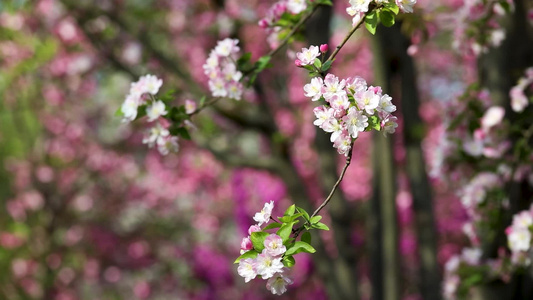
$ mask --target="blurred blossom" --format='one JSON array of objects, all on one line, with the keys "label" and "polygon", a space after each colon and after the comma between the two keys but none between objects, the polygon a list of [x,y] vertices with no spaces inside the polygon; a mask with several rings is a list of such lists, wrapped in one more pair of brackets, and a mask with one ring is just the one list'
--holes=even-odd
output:
[{"label": "blurred blossom", "polygon": [[121,270],[114,266],[110,267],[108,267],[104,272],[104,279],[110,283],[117,283],[121,278]]}]

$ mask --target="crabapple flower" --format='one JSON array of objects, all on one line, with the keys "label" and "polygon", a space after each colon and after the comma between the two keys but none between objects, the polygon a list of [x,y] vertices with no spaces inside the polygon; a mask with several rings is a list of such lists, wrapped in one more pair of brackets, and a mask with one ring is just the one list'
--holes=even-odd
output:
[{"label": "crabapple flower", "polygon": [[157,143],[158,149],[161,155],[166,155],[172,152],[174,153],[179,151],[178,137],[174,136],[168,136],[166,137],[157,139]]},{"label": "crabapple flower", "polygon": [[144,144],[148,144],[148,147],[151,148],[154,146],[159,139],[163,139],[169,136],[169,131],[158,123],[153,127],[149,130],[149,135],[143,138],[142,143]]},{"label": "crabapple flower", "polygon": [[310,83],[304,86],[305,96],[308,97],[312,98],[312,101],[316,101],[320,99],[321,96],[322,98],[322,88],[324,84],[322,78],[318,77],[313,77],[315,78],[312,78]]},{"label": "crabapple flower", "polygon": [[393,134],[398,126],[397,121],[397,117],[393,116],[389,116],[389,117],[382,121],[382,126],[383,134]]},{"label": "crabapple flower", "polygon": [[146,108],[146,112],[148,119],[149,122],[151,122],[163,115],[166,115],[168,112],[166,110],[165,104],[160,100],[156,101],[154,101],[151,105]]},{"label": "crabapple flower", "polygon": [[[153,95],[157,94],[163,82],[162,79],[158,79],[156,76],[148,74],[144,76],[144,79],[145,91],[150,94]],[[143,77],[141,77],[142,81]]]},{"label": "crabapple flower", "polygon": [[378,107],[376,108],[378,112],[384,113],[388,113],[389,114],[395,111],[396,111],[396,106],[392,104],[392,97],[388,96],[390,95],[384,94],[386,95],[381,96]]},{"label": "crabapple flower", "polygon": [[248,230],[248,234],[250,235],[254,232],[258,232],[262,230],[261,229],[258,225],[251,225]]},{"label": "crabapple flower", "polygon": [[510,250],[514,252],[521,251],[528,251],[530,247],[531,241],[531,232],[527,229],[516,229],[518,230],[513,230],[508,236],[508,245]]},{"label": "crabapple flower", "polygon": [[331,108],[327,108],[324,106],[315,107],[313,111],[317,119],[313,122],[313,124],[323,129],[324,129],[324,124],[327,124],[329,119],[333,118],[334,110]]},{"label": "crabapple flower", "polygon": [[351,9],[349,10],[356,13],[363,13],[368,12],[369,5],[371,1],[372,0],[350,0],[349,3],[351,6],[347,9]]},{"label": "crabapple flower", "polygon": [[330,73],[331,74],[327,74],[324,80],[324,90],[323,95],[325,99],[325,100],[329,102],[329,99],[334,95],[338,93],[345,93],[344,89],[346,85],[346,81],[344,79],[340,81],[338,77]]},{"label": "crabapple flower", "polygon": [[249,237],[246,237],[242,239],[241,246],[241,250],[247,251],[253,249],[253,245]]},{"label": "crabapple flower", "polygon": [[268,254],[273,257],[281,256],[282,254],[286,252],[286,248],[283,244],[282,238],[276,234],[271,234],[265,238],[264,243],[265,248],[264,251]]},{"label": "crabapple flower", "polygon": [[413,7],[417,2],[417,0],[396,0],[395,2],[402,12],[407,13],[412,13],[413,11]]},{"label": "crabapple flower", "polygon": [[124,102],[121,107],[121,111],[123,115],[122,123],[123,122],[130,122],[134,120],[137,116],[139,103],[139,99],[133,95],[129,95]]},{"label": "crabapple flower", "polygon": [[334,142],[334,146],[337,150],[339,154],[343,154],[347,156],[351,148],[351,145],[352,141],[350,136],[347,131],[342,131],[340,135],[338,136]]},{"label": "crabapple flower", "polygon": [[284,266],[281,261],[281,257],[273,257],[264,251],[260,254],[259,254],[255,260],[255,264],[254,264],[257,274],[261,276],[264,280],[273,277],[274,274],[282,272]]},{"label": "crabapple flower", "polygon": [[237,100],[240,100],[243,92],[243,85],[239,82],[243,75],[237,68],[235,64],[236,56],[240,49],[237,45],[238,45],[239,40],[227,38],[218,42],[217,45],[210,53],[208,58],[203,66],[204,73],[208,78],[208,85],[213,97],[226,97]]},{"label": "crabapple flower", "polygon": [[249,259],[244,259],[240,260],[238,268],[238,274],[242,277],[244,278],[246,283],[253,279],[257,276],[254,259],[248,258]]},{"label": "crabapple flower", "polygon": [[217,46],[213,49],[218,56],[223,57],[227,57],[234,53],[235,53],[239,52],[240,48],[236,45],[238,45],[238,40],[234,39],[227,38],[225,39],[217,42]]},{"label": "crabapple flower", "polygon": [[533,226],[533,218],[530,211],[523,211],[513,216],[513,222],[512,224],[513,228],[518,229],[528,229],[532,224]]},{"label": "crabapple flower", "polygon": [[307,8],[307,5],[306,0],[289,0],[286,2],[286,6],[287,10],[293,14],[298,14],[303,11]]},{"label": "crabapple flower", "polygon": [[368,125],[368,117],[364,115],[354,107],[350,107],[347,115],[343,117],[343,121],[346,123],[348,132],[352,138],[357,138],[359,133],[364,131]]},{"label": "crabapple flower", "polygon": [[503,119],[505,112],[504,108],[500,106],[493,106],[486,111],[481,120],[482,129],[487,130],[496,125],[500,124]]},{"label": "crabapple flower", "polygon": [[263,224],[268,222],[271,216],[272,211],[274,206],[274,202],[272,201],[268,202],[270,203],[265,203],[265,204],[262,210],[254,215],[253,219],[257,222],[260,227]]},{"label": "crabapple flower", "polygon": [[320,44],[319,50],[320,48],[320,52],[324,53],[328,52],[329,48],[328,44],[322,44],[321,46]]},{"label": "crabapple flower", "polygon": [[318,46],[310,46],[308,50],[308,48],[302,48],[302,51],[296,54],[297,58],[301,61],[301,65],[303,66],[307,65],[311,65],[314,63],[315,59],[319,57],[320,53],[319,48]]},{"label": "crabapple flower", "polygon": [[356,102],[357,102],[360,109],[362,110],[364,109],[368,114],[373,115],[374,111],[378,106],[380,102],[381,97],[372,90],[369,88],[368,90],[362,93],[356,98]]},{"label": "crabapple flower", "polygon": [[529,100],[525,93],[527,87],[533,84],[533,66],[525,70],[525,77],[520,78],[517,85],[511,88],[510,92],[511,104],[511,108],[516,112],[522,112],[529,104]]},{"label": "crabapple flower", "polygon": [[273,294],[277,295],[281,295],[287,291],[287,290],[286,286],[291,284],[294,282],[288,277],[283,275],[283,273],[276,273],[275,275],[270,278],[267,282],[266,286],[268,290],[270,290]]},{"label": "crabapple flower", "polygon": [[187,114],[191,114],[196,111],[197,106],[195,102],[191,100],[187,99],[186,101],[185,99],[185,111]]}]

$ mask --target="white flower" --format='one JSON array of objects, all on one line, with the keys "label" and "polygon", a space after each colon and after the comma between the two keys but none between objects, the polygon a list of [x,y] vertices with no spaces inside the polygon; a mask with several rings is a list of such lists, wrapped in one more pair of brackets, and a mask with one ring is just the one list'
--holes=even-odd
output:
[{"label": "white flower", "polygon": [[448,259],[448,260],[445,264],[445,269],[447,273],[455,272],[458,268],[460,264],[461,261],[458,255],[455,255]]},{"label": "white flower", "polygon": [[504,108],[500,106],[493,106],[488,109],[483,116],[481,120],[481,124],[483,129],[487,130],[496,125],[500,124],[504,116],[505,112]]},{"label": "white flower", "polygon": [[168,136],[170,137],[161,138],[157,139],[157,143],[158,149],[161,155],[166,155],[170,153],[171,152],[178,152],[179,148],[178,139],[178,137],[172,136]]},{"label": "white flower", "polygon": [[156,76],[148,74],[142,77],[141,76],[141,80],[144,80],[145,90],[145,92],[149,93],[153,95],[157,94],[163,82],[162,80],[157,78]]},{"label": "white flower", "polygon": [[378,112],[391,113],[395,111],[396,111],[396,106],[392,104],[392,97],[386,94],[385,94],[381,96],[377,110]]},{"label": "white flower", "polygon": [[329,109],[322,105],[323,106],[315,107],[313,111],[317,119],[313,122],[313,124],[320,127],[321,128],[323,128],[323,125],[327,123],[329,119],[333,118],[334,111],[331,107]]},{"label": "white flower", "polygon": [[161,116],[167,114],[166,108],[164,103],[160,100],[153,102],[153,104],[146,108],[146,113],[148,117],[148,121],[151,122],[155,120]]},{"label": "white flower", "polygon": [[336,148],[339,154],[343,154],[346,156],[348,155],[349,151],[351,148],[351,138],[349,134],[345,131],[342,131],[339,136],[335,139],[334,144],[334,148]]},{"label": "white flower", "polygon": [[197,106],[195,101],[187,99],[186,101],[185,99],[185,110],[187,114],[191,114],[196,111]]},{"label": "white flower", "polygon": [[364,115],[354,107],[350,107],[347,115],[343,117],[343,121],[345,122],[347,129],[352,138],[357,138],[359,132],[363,132],[368,125],[368,117]]},{"label": "white flower", "polygon": [[310,46],[308,50],[308,48],[302,48],[302,51],[296,54],[297,58],[301,61],[301,65],[312,65],[317,57],[319,57],[320,53],[319,48],[318,46]]},{"label": "white flower", "polygon": [[371,115],[375,112],[374,111],[378,106],[380,102],[381,97],[372,90],[371,89],[359,94],[356,98],[358,105],[361,110],[365,110],[367,114]]},{"label": "white flower", "polygon": [[331,98],[332,97],[337,94],[340,93],[344,92],[345,93],[344,89],[346,85],[346,81],[344,79],[340,81],[338,77],[332,74],[327,74],[324,80],[325,87],[323,93],[325,100],[329,102]]},{"label": "white flower", "polygon": [[307,8],[307,5],[306,0],[288,0],[286,4],[287,8],[287,10],[291,12],[293,14],[298,14],[303,11]]},{"label": "white flower", "polygon": [[527,229],[516,229],[518,230],[513,230],[508,236],[508,245],[512,252],[520,251],[528,251],[530,247],[531,241],[531,234],[529,230]]},{"label": "white flower", "polygon": [[239,41],[235,39],[226,38],[226,39],[219,41],[218,41],[217,45],[214,49],[214,52],[218,55],[222,57],[227,57],[234,53],[237,53],[240,49],[237,45]]},{"label": "white flower", "polygon": [[123,114],[123,118],[122,122],[130,122],[134,120],[135,120],[138,111],[139,101],[138,97],[130,94],[126,99],[122,105],[121,110]]},{"label": "white flower", "polygon": [[226,88],[226,83],[223,79],[223,78],[218,77],[211,80],[209,80],[209,87],[212,93],[213,98],[214,97],[225,97],[229,94]]},{"label": "white flower", "polygon": [[270,203],[265,203],[265,204],[262,210],[254,215],[253,219],[257,222],[258,222],[259,227],[260,226],[265,223],[267,223],[270,219],[272,211],[274,206],[274,202],[272,201],[268,202]]},{"label": "white flower", "polygon": [[393,116],[389,116],[389,117],[382,121],[383,134],[385,135],[394,133],[396,129],[398,126],[397,121],[397,117]]},{"label": "white flower", "polygon": [[277,295],[281,295],[287,291],[287,290],[286,286],[291,284],[294,282],[288,277],[283,275],[283,273],[277,273],[272,277],[268,280],[266,285],[267,289],[271,291],[272,293]]},{"label": "white flower", "polygon": [[312,78],[310,83],[305,85],[304,88],[306,98],[307,97],[311,97],[312,99],[310,100],[315,101],[319,100],[322,95],[323,82],[322,78],[318,77],[313,77],[315,78]]},{"label": "white flower", "polygon": [[283,244],[282,238],[276,234],[271,234],[265,238],[264,243],[266,253],[274,257],[279,256],[286,252],[286,248]]},{"label": "white flower", "polygon": [[284,266],[281,261],[281,257],[274,257],[263,251],[263,253],[259,254],[255,260],[255,264],[254,265],[258,276],[259,274],[264,279],[273,278],[274,274],[282,272]]},{"label": "white flower", "polygon": [[522,229],[528,229],[532,224],[533,226],[533,218],[530,211],[523,211],[519,213],[515,215],[514,215],[512,224],[513,230]]},{"label": "white flower", "polygon": [[396,3],[402,12],[407,13],[412,13],[413,11],[413,7],[417,2],[417,0],[396,0]]},{"label": "white flower", "polygon": [[142,143],[144,144],[148,144],[149,148],[151,148],[156,144],[157,140],[169,136],[169,132],[168,130],[164,128],[158,123],[153,127],[149,130],[149,135],[143,138]]},{"label": "white flower", "polygon": [[482,254],[482,250],[478,248],[464,248],[461,255],[462,259],[467,263],[471,265],[477,265],[479,262],[481,258]]},{"label": "white flower", "polygon": [[247,259],[241,259],[239,262],[238,270],[238,274],[242,277],[244,277],[246,283],[253,279],[257,276],[254,265],[255,262],[254,259],[249,258]]},{"label": "white flower", "polygon": [[350,0],[349,2],[351,6],[350,8],[349,6],[350,11],[348,13],[352,16],[357,13],[364,13],[368,11],[369,5],[371,1],[372,0]]},{"label": "white flower", "polygon": [[331,107],[337,111],[343,111],[340,113],[344,114],[346,109],[350,108],[350,103],[345,91],[338,92],[340,93],[335,94],[329,98],[329,102],[331,106]]}]

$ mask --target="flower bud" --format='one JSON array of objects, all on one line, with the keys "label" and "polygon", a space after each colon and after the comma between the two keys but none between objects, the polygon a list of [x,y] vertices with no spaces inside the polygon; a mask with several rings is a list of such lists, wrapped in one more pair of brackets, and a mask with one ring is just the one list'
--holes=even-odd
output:
[{"label": "flower bud", "polygon": [[262,230],[261,229],[258,225],[254,225],[250,226],[248,230],[248,234],[250,235],[254,232],[258,232]]},{"label": "flower bud", "polygon": [[320,52],[325,53],[329,50],[329,48],[327,44],[323,44],[321,45],[320,46]]},{"label": "flower bud", "polygon": [[302,62],[298,59],[296,59],[295,62],[294,62],[297,67],[302,67]]},{"label": "flower bud", "polygon": [[241,249],[244,250],[251,250],[253,247],[253,245],[250,239],[251,238],[245,237],[247,238],[243,238],[241,244]]}]

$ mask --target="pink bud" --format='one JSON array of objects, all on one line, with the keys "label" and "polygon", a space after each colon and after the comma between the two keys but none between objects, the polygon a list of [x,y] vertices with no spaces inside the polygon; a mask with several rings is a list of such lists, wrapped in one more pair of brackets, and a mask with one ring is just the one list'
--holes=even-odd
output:
[{"label": "pink bud", "polygon": [[258,23],[259,27],[263,29],[264,29],[268,28],[269,24],[267,20],[265,19],[261,19]]},{"label": "pink bud", "polygon": [[249,227],[248,232],[250,236],[253,232],[257,232],[261,231],[261,229],[258,225],[253,225]]},{"label": "pink bud", "polygon": [[327,44],[323,44],[321,45],[320,46],[320,52],[325,53],[329,50],[329,48]]},{"label": "pink bud", "polygon": [[302,67],[302,62],[298,59],[296,59],[295,62],[294,62],[297,67]]},{"label": "pink bud", "polygon": [[251,238],[245,237],[247,238],[243,238],[241,244],[241,249],[244,250],[251,250],[253,247],[253,245],[250,239]]}]

